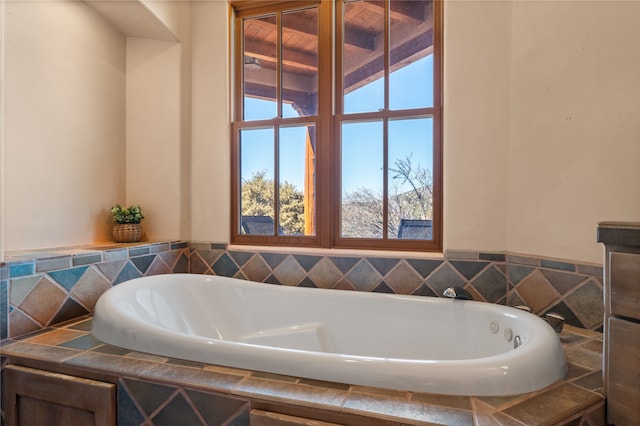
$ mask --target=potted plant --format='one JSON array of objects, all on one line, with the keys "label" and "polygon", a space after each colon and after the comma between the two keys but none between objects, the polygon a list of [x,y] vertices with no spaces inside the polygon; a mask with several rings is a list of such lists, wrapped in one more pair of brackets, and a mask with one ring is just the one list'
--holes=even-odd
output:
[{"label": "potted plant", "polygon": [[119,204],[117,204],[112,207],[111,212],[114,222],[113,231],[113,237],[116,242],[138,242],[142,234],[142,229],[140,223],[145,216],[140,206],[138,205],[134,205],[124,208]]}]

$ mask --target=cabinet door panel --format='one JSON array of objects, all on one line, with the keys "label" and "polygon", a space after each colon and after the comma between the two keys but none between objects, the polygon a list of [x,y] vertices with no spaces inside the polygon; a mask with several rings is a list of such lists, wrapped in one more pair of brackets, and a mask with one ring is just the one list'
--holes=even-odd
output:
[{"label": "cabinet door panel", "polygon": [[640,306],[640,254],[624,253],[617,253],[615,252],[610,254],[611,279],[610,288],[611,294],[610,301],[612,314],[640,320],[640,311],[637,306]]},{"label": "cabinet door panel", "polygon": [[614,318],[609,318],[609,327],[608,392],[608,421],[613,424],[640,424],[640,410],[636,409],[640,406],[640,323],[635,323]]},{"label": "cabinet door panel", "polygon": [[116,416],[115,411],[115,385],[76,377],[18,366],[9,365],[4,370],[3,393],[5,412],[5,421],[7,426],[32,425],[36,426],[81,425],[110,426],[115,425]]}]

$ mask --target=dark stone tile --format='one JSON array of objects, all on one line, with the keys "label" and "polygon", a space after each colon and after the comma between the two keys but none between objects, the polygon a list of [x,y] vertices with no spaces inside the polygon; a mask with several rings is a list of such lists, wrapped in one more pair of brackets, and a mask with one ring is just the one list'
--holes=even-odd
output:
[{"label": "dark stone tile", "polygon": [[360,258],[346,257],[329,257],[333,264],[344,274],[348,273],[360,260]]},{"label": "dark stone tile", "polygon": [[254,252],[234,251],[229,251],[228,253],[238,266],[241,267],[245,265],[255,254]]},{"label": "dark stone tile", "polygon": [[127,388],[132,399],[137,402],[147,416],[151,414],[155,411],[175,392],[176,388],[146,381],[126,378],[123,381]]},{"label": "dark stone tile", "polygon": [[479,253],[479,260],[484,260],[496,262],[505,262],[506,260],[506,255],[502,253],[481,253],[483,252]]},{"label": "dark stone tile", "polygon": [[173,274],[174,273],[188,273],[189,271],[189,260],[188,256],[184,253],[182,253],[178,256],[177,260],[171,270]]},{"label": "dark stone tile", "polygon": [[546,277],[548,281],[552,284],[561,295],[565,294],[577,287],[581,282],[585,281],[586,277],[582,275],[562,271],[547,269],[541,269],[542,274]]},{"label": "dark stone tile", "polygon": [[602,288],[592,279],[585,284],[566,297],[565,302],[571,309],[581,320],[585,328],[592,329],[602,325],[604,312],[603,293]]},{"label": "dark stone tile", "polygon": [[224,424],[236,416],[239,411],[244,407],[249,407],[248,401],[236,398],[191,390],[185,390],[188,396],[196,408],[209,425],[220,425]]},{"label": "dark stone tile", "polygon": [[523,279],[529,275],[534,269],[533,267],[509,264],[508,269],[508,278],[510,282],[516,285]]},{"label": "dark stone tile", "polygon": [[68,297],[62,305],[56,315],[51,319],[50,324],[57,324],[71,319],[90,314],[90,312],[71,297]]},{"label": "dark stone tile", "polygon": [[207,364],[205,363],[193,361],[174,358],[170,358],[167,362],[167,364],[169,364],[173,365],[193,368],[200,369],[204,368]]},{"label": "dark stone tile", "polygon": [[288,255],[286,254],[274,253],[270,253],[266,252],[264,253],[260,253],[261,256],[269,266],[272,269],[276,268],[278,265],[286,259]]},{"label": "dark stone tile", "polygon": [[171,244],[171,250],[183,249],[188,248],[188,242],[177,242]]},{"label": "dark stone tile", "polygon": [[473,261],[455,260],[451,260],[449,263],[459,272],[466,278],[469,280],[473,279],[473,278],[489,264],[489,262]]},{"label": "dark stone tile", "polygon": [[438,295],[441,295],[446,288],[451,287],[463,287],[466,283],[453,269],[450,265],[445,263],[444,265],[431,274],[427,280],[427,282]]},{"label": "dark stone tile", "polygon": [[428,277],[431,273],[441,265],[444,261],[440,260],[418,259],[407,259],[406,262],[410,265],[424,278]]},{"label": "dark stone tile", "polygon": [[473,286],[482,296],[486,301],[494,303],[498,300],[506,296],[507,286],[506,277],[494,267],[492,266],[485,270],[471,282]]},{"label": "dark stone tile", "polygon": [[387,293],[394,294],[395,292],[383,281],[372,290],[373,292],[382,293]]},{"label": "dark stone tile", "polygon": [[309,272],[322,258],[322,256],[300,255],[294,255],[293,256],[295,259],[306,272]]},{"label": "dark stone tile", "polygon": [[540,263],[541,267],[574,272],[576,268],[574,264],[565,262],[549,260],[541,259]]},{"label": "dark stone tile", "polygon": [[277,278],[272,274],[268,275],[263,282],[266,283],[270,284],[281,285],[281,284]]},{"label": "dark stone tile", "polygon": [[129,262],[127,262],[113,282],[113,286],[129,280],[137,278],[142,277],[142,274]]},{"label": "dark stone tile", "polygon": [[306,277],[296,286],[300,287],[313,288],[317,288],[318,286],[308,277]]},{"label": "dark stone tile", "polygon": [[367,258],[368,262],[383,276],[396,266],[400,260],[396,258]]},{"label": "dark stone tile", "polygon": [[202,424],[201,420],[181,393],[177,393],[170,402],[155,415],[152,419],[154,426],[173,426],[182,424],[183,425],[197,425]]},{"label": "dark stone tile", "polygon": [[235,263],[227,254],[224,254],[213,264],[212,269],[216,275],[219,275],[229,277],[233,277],[239,270],[238,266]]},{"label": "dark stone tile", "polygon": [[149,255],[137,257],[132,258],[131,260],[132,262],[142,274],[145,274],[150,266],[153,262],[155,260],[156,256],[154,253],[153,255]]},{"label": "dark stone tile", "polygon": [[121,379],[117,387],[117,422],[118,426],[139,426],[144,422],[146,418],[140,411],[132,399],[127,390],[123,385]]},{"label": "dark stone tile", "polygon": [[429,287],[425,284],[423,284],[417,288],[412,294],[418,296],[422,296],[437,297],[438,295]]}]

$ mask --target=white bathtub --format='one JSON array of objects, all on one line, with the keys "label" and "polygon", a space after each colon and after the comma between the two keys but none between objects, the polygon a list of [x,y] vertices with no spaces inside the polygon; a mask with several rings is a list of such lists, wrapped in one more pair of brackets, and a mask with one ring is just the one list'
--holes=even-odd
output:
[{"label": "white bathtub", "polygon": [[[566,372],[564,353],[557,335],[546,322],[526,312],[494,304],[439,298],[302,288],[264,284],[223,277],[191,274],[172,274],[135,279],[118,285],[103,294],[96,305],[93,321],[93,335],[106,343],[138,351],[201,362],[307,378],[394,389],[457,395],[507,395],[535,391],[563,378]],[[516,335],[522,343],[514,350]]]}]

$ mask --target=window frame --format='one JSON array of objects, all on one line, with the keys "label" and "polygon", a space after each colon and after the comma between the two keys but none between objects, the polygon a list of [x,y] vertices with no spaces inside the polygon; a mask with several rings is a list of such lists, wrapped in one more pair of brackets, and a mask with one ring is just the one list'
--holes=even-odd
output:
[{"label": "window frame", "polygon": [[[233,49],[231,71],[233,82],[231,86],[232,117],[231,126],[231,219],[230,240],[232,244],[264,246],[287,246],[352,249],[397,250],[442,252],[443,221],[442,78],[442,0],[433,0],[433,107],[402,110],[385,110],[366,113],[342,114],[343,87],[341,43],[343,26],[341,9],[343,0],[287,1],[272,1],[240,0],[230,2],[233,11],[231,37]],[[381,119],[386,124],[389,119],[429,115],[433,121],[433,163],[432,240],[388,239],[384,234],[382,238],[340,238],[341,180],[341,147],[340,134],[342,121]],[[239,230],[240,206],[240,133],[242,129],[273,127],[276,140],[279,126],[315,123],[316,137],[316,180],[315,203],[316,219],[314,236],[292,235],[277,235],[277,225],[274,230],[274,235],[241,234]],[[266,120],[243,121],[243,66],[242,23],[244,18],[261,16],[311,6],[318,6],[318,115],[309,117],[281,118],[280,102],[278,108],[279,117]],[[389,86],[389,37],[385,37],[385,58],[386,94]],[[278,65],[277,95],[280,100],[280,66]],[[384,191],[386,195],[388,167],[384,167]],[[385,22],[388,22],[389,6],[385,10]],[[278,213],[276,207],[274,222],[278,223]],[[386,228],[387,211],[385,207],[384,218]],[[276,201],[278,188],[274,185]],[[388,140],[385,131],[384,144]]]}]

